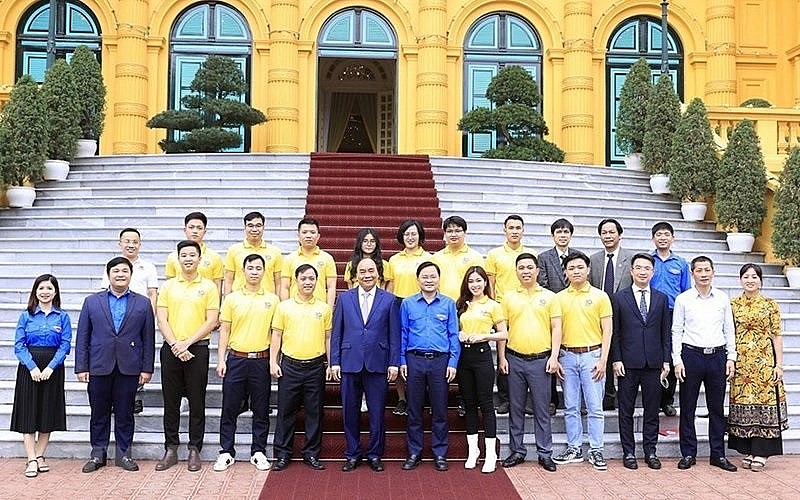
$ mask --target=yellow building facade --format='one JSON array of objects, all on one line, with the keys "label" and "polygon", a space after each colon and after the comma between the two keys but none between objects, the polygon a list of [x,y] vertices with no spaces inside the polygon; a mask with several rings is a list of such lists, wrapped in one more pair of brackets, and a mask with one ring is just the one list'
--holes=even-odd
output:
[{"label": "yellow building facade", "polygon": [[[456,127],[464,111],[482,103],[482,92],[494,71],[506,64],[521,64],[532,72],[542,91],[541,111],[550,129],[549,139],[565,150],[567,163],[609,164],[617,160],[613,142],[614,101],[628,65],[642,55],[658,68],[662,3],[658,0],[385,0],[234,0],[202,2],[195,0],[58,0],[57,57],[66,57],[81,39],[94,43],[108,89],[107,121],[100,143],[100,154],[157,153],[165,131],[146,129],[146,119],[165,109],[177,107],[198,64],[211,53],[230,55],[240,61],[250,84],[247,101],[267,114],[268,122],[252,129],[244,147],[253,152],[300,152],[349,150],[458,156],[475,155],[493,144],[493,135],[466,137]],[[723,130],[746,114],[757,121],[770,169],[800,135],[800,30],[800,3],[795,0],[671,0],[668,4],[670,68],[683,101],[699,95],[707,104],[713,124]],[[42,71],[42,27],[49,10],[48,1],[0,0],[0,101],[7,99],[9,88],[22,72]],[[752,96],[767,99],[775,108],[750,111],[737,105]]]}]

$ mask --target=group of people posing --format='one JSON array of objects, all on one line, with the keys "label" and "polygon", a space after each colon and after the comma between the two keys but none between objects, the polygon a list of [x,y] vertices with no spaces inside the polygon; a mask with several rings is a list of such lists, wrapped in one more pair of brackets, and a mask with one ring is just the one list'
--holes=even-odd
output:
[{"label": "group of people posing", "polygon": [[[485,454],[481,472],[492,473],[497,465],[496,413],[509,413],[509,455],[500,462],[508,468],[526,461],[525,415],[531,413],[538,463],[546,471],[584,460],[582,414],[587,417],[588,461],[597,470],[608,469],[603,453],[604,412],[618,408],[623,467],[637,469],[633,425],[634,403],[641,390],[643,460],[652,470],[662,467],[656,452],[660,411],[672,416],[675,381],[680,381],[680,470],[696,464],[695,410],[702,383],[709,414],[710,464],[731,472],[738,468],[725,457],[724,434],[728,432],[728,447],[745,455],[741,465],[756,472],[766,466],[767,457],[781,453],[781,431],[788,428],[782,366],[780,316],[776,302],[760,294],[762,271],[757,264],[746,264],[740,271],[743,294],[731,300],[713,284],[713,260],[699,255],[689,263],[671,250],[675,230],[664,221],[651,228],[655,250],[637,253],[621,248],[622,224],[606,218],[597,225],[603,248],[590,256],[569,246],[575,228],[566,218],[550,225],[554,247],[539,254],[523,244],[524,220],[512,214],[502,224],[506,242],[483,257],[466,243],[467,222],[456,215],[443,220],[445,247],[432,255],[424,250],[425,230],[417,220],[406,220],[396,231],[402,250],[384,261],[377,232],[370,228],[360,230],[343,275],[350,289],[336,297],[337,270],[332,256],[319,248],[319,223],[308,217],[298,222],[298,249],[285,255],[263,239],[265,219],[258,211],[244,216],[245,240],[230,247],[224,260],[203,242],[208,219],[195,211],[184,218],[185,238],[166,259],[165,281],[159,289],[156,267],[139,256],[142,235],[132,227],[120,231],[120,254],[106,264],[102,290],[84,299],[75,338],[75,374],[89,388],[91,456],[82,471],[91,473],[106,465],[113,411],[116,465],[132,472],[139,469],[131,454],[135,414],[143,410],[137,393],[154,372],[156,325],[164,338],[160,350],[165,452],[155,470],[166,470],[178,463],[181,399],[187,398],[189,414],[187,470],[200,471],[212,331],[218,328],[216,374],[223,379],[219,455],[212,468],[221,472],[234,465],[237,417],[249,407],[252,411],[250,462],[256,469],[279,471],[290,466],[298,411],[305,409],[302,461],[314,470],[326,468],[320,457],[326,380],[340,382],[346,452],[342,470],[349,473],[365,461],[376,473],[384,470],[386,396],[393,381],[399,398],[392,412],[407,416],[407,457],[401,468],[409,471],[420,465],[423,446],[423,406],[430,404],[433,467],[447,471],[449,383],[458,383],[459,408],[465,419],[469,469],[478,467],[481,413]],[[22,433],[28,459],[24,475],[32,477],[49,470],[45,455],[51,431],[65,430],[64,361],[73,343],[70,318],[61,308],[58,279],[48,273],[35,279],[26,310],[19,316],[14,349],[19,361],[11,430]],[[550,421],[559,406],[557,380],[561,381],[567,448],[554,456]],[[277,379],[277,413],[272,464],[266,456],[272,379]],[[369,441],[362,447],[360,423],[363,409],[369,413]],[[726,383],[731,382],[729,417],[723,415]],[[498,404],[493,400],[496,377]]]}]

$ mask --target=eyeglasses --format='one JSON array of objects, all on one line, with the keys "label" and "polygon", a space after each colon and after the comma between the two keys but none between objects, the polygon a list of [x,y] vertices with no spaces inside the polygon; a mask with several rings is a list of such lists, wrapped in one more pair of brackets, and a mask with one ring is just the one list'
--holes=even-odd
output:
[{"label": "eyeglasses", "polygon": [[264,227],[264,224],[260,223],[254,223],[256,224],[250,223],[249,223],[244,226],[248,229],[260,229]]}]

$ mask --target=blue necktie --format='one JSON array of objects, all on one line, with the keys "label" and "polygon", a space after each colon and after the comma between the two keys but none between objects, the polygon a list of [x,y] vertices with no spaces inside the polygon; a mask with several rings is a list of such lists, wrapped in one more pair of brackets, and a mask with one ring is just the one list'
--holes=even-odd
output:
[{"label": "blue necktie", "polygon": [[607,256],[608,258],[604,278],[603,289],[609,296],[613,294],[614,290],[614,267],[613,258],[614,254],[608,252]]}]

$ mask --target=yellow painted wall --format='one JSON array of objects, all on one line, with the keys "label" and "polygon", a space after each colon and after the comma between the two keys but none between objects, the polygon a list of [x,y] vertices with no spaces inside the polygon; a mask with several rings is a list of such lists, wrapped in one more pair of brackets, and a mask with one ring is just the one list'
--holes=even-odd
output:
[{"label": "yellow painted wall", "polygon": [[[614,29],[627,18],[643,14],[660,18],[660,4],[657,0],[496,0],[361,0],[358,5],[382,13],[394,28],[399,40],[397,68],[398,152],[461,155],[461,135],[455,126],[463,111],[462,43],[471,24],[490,12],[510,11],[528,20],[537,29],[543,44],[544,115],[554,141],[567,151],[567,161],[600,164],[605,162],[606,84],[605,48]],[[786,112],[800,104],[800,37],[796,28],[800,13],[795,0],[671,0],[669,23],[683,44],[685,99],[700,95],[710,107],[731,107],[750,97],[765,97]],[[351,0],[231,0],[226,3],[243,13],[253,34],[252,104],[267,113],[269,122],[252,130],[252,151],[306,152],[315,150],[317,75],[316,40],[323,23],[337,11],[357,4]],[[84,0],[100,21],[103,37],[103,73],[109,90],[107,127],[101,142],[101,153],[156,153],[163,132],[144,128],[145,119],[168,107],[169,32],[179,13],[197,2],[190,0]],[[29,0],[0,0],[0,101],[4,100],[14,79],[17,25],[23,12],[33,3]]]}]

